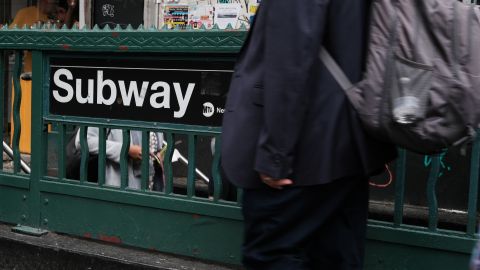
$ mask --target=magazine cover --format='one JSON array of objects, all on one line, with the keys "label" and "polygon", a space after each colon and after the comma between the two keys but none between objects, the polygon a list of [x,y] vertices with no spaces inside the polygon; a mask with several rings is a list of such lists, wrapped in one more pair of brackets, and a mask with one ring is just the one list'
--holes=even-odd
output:
[{"label": "magazine cover", "polygon": [[238,27],[237,26],[239,16],[242,9],[241,4],[235,3],[230,3],[228,4],[219,4],[215,5],[215,10],[214,23],[218,25],[220,29],[225,29],[230,23],[233,28],[234,28]]},{"label": "magazine cover", "polygon": [[187,25],[188,21],[189,6],[187,5],[175,4],[167,4],[164,6],[164,10],[163,19],[164,25],[167,25],[168,29],[173,29],[177,27],[177,26],[181,29],[185,29]]},{"label": "magazine cover", "polygon": [[253,22],[254,19],[259,6],[260,5],[259,2],[251,1],[248,5],[248,15],[250,23],[254,23]]},{"label": "magazine cover", "polygon": [[198,29],[202,27],[202,25],[206,27],[204,28],[210,29],[213,27],[214,21],[214,10],[212,5],[191,5],[189,9],[188,23],[192,26],[193,29]]}]

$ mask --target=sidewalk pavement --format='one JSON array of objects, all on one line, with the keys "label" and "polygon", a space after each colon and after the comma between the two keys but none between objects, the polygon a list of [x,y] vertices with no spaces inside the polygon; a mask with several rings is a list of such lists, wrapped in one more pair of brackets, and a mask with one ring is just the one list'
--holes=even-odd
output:
[{"label": "sidewalk pavement", "polygon": [[15,233],[11,231],[13,225],[0,224],[0,269],[31,270],[29,269],[44,270],[98,270],[168,270],[240,270],[240,266],[226,266],[168,254],[123,246],[119,246],[91,240],[82,239],[50,232],[44,236],[38,237]]}]

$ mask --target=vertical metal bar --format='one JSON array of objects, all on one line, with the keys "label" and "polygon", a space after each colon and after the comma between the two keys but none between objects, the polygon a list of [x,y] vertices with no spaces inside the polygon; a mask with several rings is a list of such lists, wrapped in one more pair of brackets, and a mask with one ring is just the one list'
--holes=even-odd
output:
[{"label": "vertical metal bar", "polygon": [[57,147],[58,159],[58,178],[62,180],[65,179],[66,175],[65,159],[66,155],[65,156],[66,144],[66,129],[65,124],[58,123],[57,125],[58,135]]},{"label": "vertical metal bar", "polygon": [[399,156],[396,162],[396,176],[395,193],[394,226],[400,226],[403,222],[404,200],[405,186],[406,164],[406,149],[399,149]]},{"label": "vertical metal bar", "polygon": [[[0,50],[0,107],[1,105],[0,114],[0,129],[2,140],[3,142],[4,134],[4,115],[5,109],[4,111],[5,106],[8,107],[5,103],[5,95],[6,89],[4,88],[5,86],[5,80],[4,82],[5,76],[6,63],[5,58],[5,52],[2,50]],[[0,161],[0,171],[3,170],[3,155]]]},{"label": "vertical metal bar", "polygon": [[89,154],[89,149],[88,145],[87,136],[88,127],[84,126],[80,126],[80,143],[81,155],[80,176],[80,182],[83,183],[87,181],[88,175],[88,163],[90,152]]},{"label": "vertical metal bar", "polygon": [[164,162],[165,176],[166,180],[165,187],[165,194],[171,194],[173,191],[173,176],[172,159],[174,151],[175,145],[174,140],[174,136],[171,132],[167,132],[166,134],[167,142],[167,149],[165,155]]},{"label": "vertical metal bar", "polygon": [[187,198],[191,198],[196,195],[195,194],[195,182],[196,174],[195,170],[196,162],[196,148],[197,136],[193,134],[189,134],[188,137],[188,165],[187,186]]},{"label": "vertical metal bar", "polygon": [[20,79],[22,68],[22,59],[23,51],[19,50],[15,52],[15,62],[13,74],[14,94],[13,111],[14,131],[12,147],[13,148],[14,158],[13,162],[14,166],[14,173],[18,173],[20,170],[20,155],[19,144],[21,132],[20,105],[21,107],[21,88]]},{"label": "vertical metal bar", "polygon": [[31,115],[32,121],[32,138],[35,138],[35,143],[32,143],[31,156],[30,194],[28,198],[28,210],[26,223],[33,227],[37,228],[41,227],[40,182],[46,174],[47,162],[47,127],[43,121],[43,112],[44,100],[43,96],[46,77],[45,67],[46,65],[43,60],[43,55],[41,51],[33,51],[32,56],[33,61],[32,82],[32,98],[31,102],[32,106],[32,111]]},{"label": "vertical metal bar", "polygon": [[121,186],[120,184],[121,189],[125,189],[128,185],[128,153],[130,145],[130,131],[125,129],[122,130],[123,136],[123,141],[122,145],[120,161],[121,177]]},{"label": "vertical metal bar", "polygon": [[147,190],[149,187],[148,182],[149,184],[149,178],[150,174],[149,169],[150,160],[151,160],[149,151],[150,149],[149,139],[150,137],[150,132],[146,131],[142,131],[142,150],[141,177],[141,190]]},{"label": "vertical metal bar", "polygon": [[243,193],[243,189],[239,188],[237,188],[237,205],[241,206],[242,205]]},{"label": "vertical metal bar", "polygon": [[427,195],[429,211],[429,224],[428,226],[430,231],[436,231],[438,224],[438,205],[436,193],[436,186],[440,170],[440,155],[436,155],[432,157],[431,169],[428,177],[427,188]]},{"label": "vertical metal bar", "polygon": [[99,129],[99,133],[98,140],[99,138],[98,146],[99,144],[98,155],[98,185],[100,186],[104,186],[105,184],[105,176],[106,156],[106,141],[107,139],[106,130],[104,127],[100,127]]},{"label": "vertical metal bar", "polygon": [[221,174],[220,171],[221,149],[221,136],[216,136],[215,139],[213,163],[212,167],[213,187],[213,198],[215,202],[216,202],[221,199],[222,189],[223,189],[222,184]]},{"label": "vertical metal bar", "polygon": [[467,234],[473,237],[476,231],[477,223],[477,208],[479,179],[480,159],[480,138],[478,135],[473,145],[472,149],[470,171],[469,197],[468,202],[468,213]]}]

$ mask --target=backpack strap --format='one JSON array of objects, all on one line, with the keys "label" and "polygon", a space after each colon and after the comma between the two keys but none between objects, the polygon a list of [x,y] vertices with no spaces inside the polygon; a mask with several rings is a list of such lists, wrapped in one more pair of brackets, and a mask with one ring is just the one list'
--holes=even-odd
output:
[{"label": "backpack strap", "polygon": [[351,82],[336,62],[325,48],[323,45],[320,50],[319,57],[320,59],[332,75],[337,82],[346,93],[348,89],[352,88],[353,84]]}]

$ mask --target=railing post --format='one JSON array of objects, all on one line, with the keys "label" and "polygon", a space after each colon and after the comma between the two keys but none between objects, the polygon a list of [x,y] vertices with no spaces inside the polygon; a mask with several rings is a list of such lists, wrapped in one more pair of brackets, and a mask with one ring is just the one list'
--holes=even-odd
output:
[{"label": "railing post", "polygon": [[472,147],[470,177],[469,189],[468,202],[468,211],[467,234],[473,237],[477,229],[477,213],[478,193],[479,179],[480,157],[480,137],[477,137]]},{"label": "railing post", "polygon": [[399,149],[399,155],[396,162],[396,181],[395,188],[394,221],[394,225],[398,227],[398,226],[402,225],[403,221],[404,204],[405,194],[405,189],[406,157],[406,149]]},{"label": "railing post", "polygon": [[436,190],[437,183],[438,177],[440,170],[440,156],[435,154],[432,158],[431,169],[428,177],[427,188],[427,197],[429,212],[428,227],[430,231],[437,231],[438,223],[438,204]]},{"label": "railing post", "polygon": [[130,144],[130,132],[132,131],[125,129],[122,130],[123,138],[123,142],[121,150],[120,165],[121,174],[120,185],[121,189],[125,189],[129,187],[129,182],[128,159],[128,155]]},{"label": "railing post", "polygon": [[149,169],[150,152],[150,145],[149,141],[150,133],[149,131],[142,131],[142,139],[141,137],[142,143],[141,142],[142,148],[142,152],[141,173],[141,189],[142,191],[149,190],[149,183],[150,173]]},{"label": "railing post", "polygon": [[187,187],[187,198],[191,198],[195,196],[195,180],[196,174],[195,176],[196,162],[196,150],[197,138],[194,134],[189,134],[188,137],[188,161],[189,159],[188,166]]},{"label": "railing post", "polygon": [[213,162],[212,166],[213,184],[214,189],[213,190],[213,197],[215,202],[218,202],[221,198],[222,191],[223,187],[222,186],[222,182],[220,170],[221,170],[220,164],[221,156],[221,136],[216,136],[215,139],[215,148]]},{"label": "railing post", "polygon": [[[0,104],[5,104],[5,95],[6,91],[5,86],[5,80],[4,82],[5,76],[5,70],[6,64],[5,57],[5,52],[4,50],[0,50]],[[5,109],[3,108],[1,109],[0,110],[0,130],[2,133],[2,141],[4,137],[4,121]],[[0,162],[0,170],[3,170],[3,156]]]},{"label": "railing post", "polygon": [[45,83],[45,76],[46,72],[44,64],[43,53],[40,51],[33,51],[32,57],[33,61],[32,82],[32,107],[31,114],[32,124],[31,163],[30,186],[29,194],[27,201],[28,210],[24,225],[15,227],[14,230],[26,234],[40,236],[47,232],[41,229],[41,210],[40,181],[45,174],[46,168],[46,160],[45,155],[47,147],[47,129],[43,122],[43,103],[44,99],[43,94],[43,87]]},{"label": "railing post", "polygon": [[58,131],[58,140],[57,144],[58,150],[57,148],[58,158],[58,175],[59,179],[65,180],[66,176],[66,170],[65,166],[66,160],[66,150],[65,152],[67,142],[66,139],[66,125],[62,123],[58,124],[57,123]]},{"label": "railing post", "polygon": [[99,128],[99,142],[98,167],[98,185],[100,186],[104,186],[105,184],[105,175],[106,155],[106,145],[107,133],[105,128],[101,127],[102,128]]},{"label": "railing post", "polygon": [[175,141],[174,136],[171,132],[167,132],[166,134],[167,148],[164,159],[165,181],[165,194],[171,194],[173,191],[173,176],[172,159],[175,147]]},{"label": "railing post", "polygon": [[12,140],[13,158],[14,169],[14,173],[18,173],[20,170],[20,159],[21,157],[19,148],[19,144],[21,133],[21,125],[20,110],[22,95],[22,91],[21,86],[20,79],[22,68],[22,63],[23,55],[22,51],[15,51],[15,63],[13,73],[13,87],[14,91],[13,98],[13,114],[14,132]]},{"label": "railing post", "polygon": [[88,179],[88,168],[89,162],[88,162],[90,154],[87,139],[87,135],[88,127],[86,126],[81,126],[79,130],[80,138],[81,159],[80,172],[80,183],[84,183],[89,180]]}]

